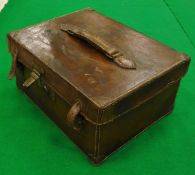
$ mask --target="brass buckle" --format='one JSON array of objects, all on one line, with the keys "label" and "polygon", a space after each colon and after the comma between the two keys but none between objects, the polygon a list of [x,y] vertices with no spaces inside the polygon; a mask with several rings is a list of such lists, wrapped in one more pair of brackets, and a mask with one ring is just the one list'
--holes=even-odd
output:
[{"label": "brass buckle", "polygon": [[30,87],[34,82],[40,78],[40,74],[37,70],[33,69],[30,75],[30,77],[25,80],[22,86],[28,88],[26,87]]}]

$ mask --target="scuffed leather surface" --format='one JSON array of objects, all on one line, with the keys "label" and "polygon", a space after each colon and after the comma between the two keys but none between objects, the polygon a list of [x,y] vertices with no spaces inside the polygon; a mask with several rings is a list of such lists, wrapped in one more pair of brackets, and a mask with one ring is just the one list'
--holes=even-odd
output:
[{"label": "scuffed leather surface", "polygon": [[[61,17],[9,34],[16,41],[28,50],[42,62],[53,70],[66,81],[67,81],[90,100],[98,106],[103,107],[110,104],[115,101],[120,97],[132,92],[136,88],[153,79],[177,64],[188,61],[187,56],[180,53],[125,26],[119,23],[101,15],[95,11],[90,9],[87,9]],[[116,66],[113,62],[109,60],[90,45],[59,30],[59,24],[66,24],[66,23],[74,25],[85,29],[93,34],[103,38],[106,42],[111,43],[129,58],[131,57],[132,51],[135,58],[137,69],[133,70],[126,70]]]}]

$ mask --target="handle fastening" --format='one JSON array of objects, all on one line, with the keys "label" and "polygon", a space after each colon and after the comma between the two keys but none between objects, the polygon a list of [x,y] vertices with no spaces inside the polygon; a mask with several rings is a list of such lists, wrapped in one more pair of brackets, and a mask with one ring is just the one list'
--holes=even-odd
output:
[{"label": "handle fastening", "polygon": [[76,26],[68,24],[62,24],[60,27],[61,30],[66,32],[71,35],[75,36],[87,42],[99,50],[103,52],[106,56],[112,60],[119,66],[123,68],[130,69],[136,69],[136,65],[134,61],[131,59],[127,59],[124,54],[120,52],[120,51],[113,47],[108,43],[97,36],[93,35],[89,32]]}]

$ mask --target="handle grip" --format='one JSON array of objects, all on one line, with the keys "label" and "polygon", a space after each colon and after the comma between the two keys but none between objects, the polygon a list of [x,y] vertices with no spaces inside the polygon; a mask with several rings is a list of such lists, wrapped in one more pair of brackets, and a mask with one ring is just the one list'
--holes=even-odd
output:
[{"label": "handle grip", "polygon": [[80,113],[81,107],[81,103],[82,102],[78,101],[77,102],[73,104],[73,105],[70,109],[68,113],[67,112],[66,120],[69,126],[71,126],[73,129],[78,130],[80,129],[77,122],[78,114]]},{"label": "handle grip", "polygon": [[60,27],[61,30],[66,32],[71,35],[75,36],[87,42],[104,53],[107,57],[114,61],[117,65],[123,68],[130,69],[136,69],[136,65],[133,60],[127,59],[124,54],[123,54],[118,50],[107,43],[97,36],[95,36],[91,34],[87,31],[76,26],[68,24],[62,24]]}]

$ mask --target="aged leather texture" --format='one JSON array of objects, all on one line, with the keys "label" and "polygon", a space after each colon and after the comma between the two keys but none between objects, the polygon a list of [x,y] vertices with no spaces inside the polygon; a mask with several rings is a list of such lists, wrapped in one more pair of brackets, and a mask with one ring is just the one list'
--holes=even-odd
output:
[{"label": "aged leather texture", "polygon": [[[168,113],[172,110],[177,90],[181,79],[187,71],[190,60],[188,56],[164,45],[155,40],[148,37],[116,21],[104,16],[92,9],[89,8],[60,17],[17,31],[8,34],[8,41],[9,49],[13,56],[12,67],[9,78],[12,78],[17,69],[16,77],[19,88],[23,90],[31,98],[52,118],[58,117],[60,120],[54,120],[71,139],[96,163],[100,162],[104,159],[112,152],[152,123]],[[27,90],[26,88],[38,80],[36,79],[44,80],[49,88],[59,101],[59,110],[62,114],[68,113],[67,121],[67,126],[61,126],[62,122],[60,112],[55,115],[51,113],[58,109],[53,101],[49,102],[45,96],[40,95],[42,91],[41,88],[46,88],[46,86],[38,87],[34,85]],[[77,127],[73,126],[77,115],[81,115],[82,121],[88,123],[83,131]],[[76,134],[71,134],[75,128],[79,129],[76,131],[84,134],[82,140],[77,138]],[[63,110],[62,106],[63,100],[70,110],[69,114],[67,110]],[[24,70],[28,70],[32,73],[28,73],[29,79],[24,74]],[[41,96],[47,103],[41,102]],[[127,121],[132,128],[128,128]],[[117,126],[124,129],[117,130]],[[115,135],[109,137],[112,132]],[[20,64],[24,66],[17,66]]]}]

